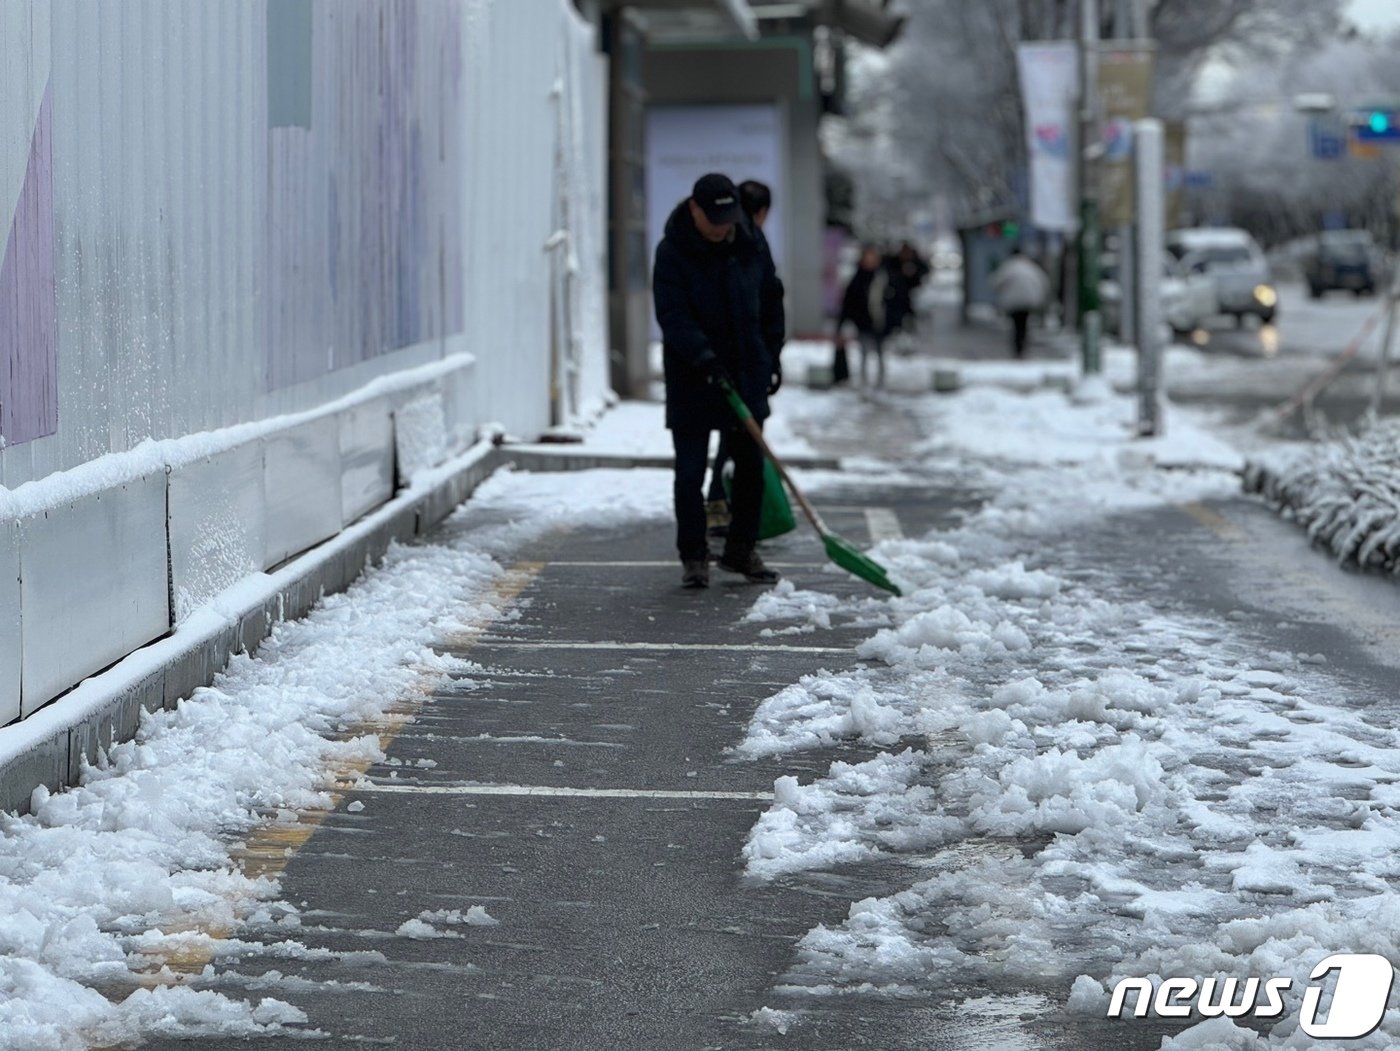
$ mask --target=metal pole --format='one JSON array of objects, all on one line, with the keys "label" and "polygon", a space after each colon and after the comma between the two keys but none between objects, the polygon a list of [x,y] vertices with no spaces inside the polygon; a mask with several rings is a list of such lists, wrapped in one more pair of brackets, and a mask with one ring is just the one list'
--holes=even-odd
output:
[{"label": "metal pole", "polygon": [[1377,378],[1370,411],[1373,417],[1378,418],[1383,410],[1392,342],[1396,323],[1397,312],[1400,311],[1400,298],[1396,297],[1400,289],[1400,284],[1395,284],[1390,290],[1386,325],[1380,351]]},{"label": "metal pole", "polygon": [[1139,436],[1159,436],[1163,430],[1160,389],[1163,317],[1161,297],[1161,261],[1165,238],[1165,137],[1162,122],[1156,119],[1144,119],[1134,125],[1134,149],[1138,219],[1139,353],[1138,358]]},{"label": "metal pole", "polygon": [[1082,189],[1079,246],[1079,279],[1082,371],[1087,375],[1101,372],[1101,318],[1098,287],[1101,274],[1100,253],[1100,191],[1099,168],[1102,146],[1099,124],[1098,81],[1099,0],[1081,0],[1081,85],[1080,118],[1081,178]]},{"label": "metal pole", "polygon": [[[1119,324],[1119,337],[1121,341],[1131,345],[1137,345],[1137,271],[1135,259],[1135,229],[1130,221],[1116,225],[1117,257],[1121,304]],[[1132,21],[1133,11],[1129,0],[1117,0],[1114,24],[1114,38],[1122,40],[1134,39],[1136,28]]]},{"label": "metal pole", "polygon": [[1147,11],[1147,0],[1127,0],[1132,13],[1132,23],[1131,32],[1134,39],[1145,40],[1151,38],[1152,34]]}]

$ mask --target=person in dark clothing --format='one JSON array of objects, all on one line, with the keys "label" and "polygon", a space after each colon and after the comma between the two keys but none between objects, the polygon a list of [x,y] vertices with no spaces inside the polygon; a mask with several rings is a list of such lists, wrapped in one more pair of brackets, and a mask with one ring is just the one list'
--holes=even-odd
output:
[{"label": "person in dark clothing", "polygon": [[889,272],[882,259],[880,251],[873,246],[866,246],[862,252],[858,268],[848,284],[843,297],[841,312],[836,322],[836,341],[841,344],[843,326],[848,320],[854,325],[861,348],[860,372],[862,387],[868,384],[868,358],[873,354],[876,360],[876,386],[883,386],[885,377],[883,343],[888,334],[889,303],[891,295]]},{"label": "person in dark clothing", "polygon": [[887,325],[889,332],[903,331],[910,332],[915,331],[917,318],[913,304],[913,297],[931,269],[910,242],[905,241],[895,253],[888,258],[886,265],[890,273],[890,307]]},{"label": "person in dark clothing", "polygon": [[737,187],[724,175],[708,174],[696,181],[691,195],[672,211],[657,249],[653,271],[653,302],[663,338],[663,365],[666,389],[666,425],[672,432],[675,451],[674,498],[683,587],[708,587],[708,552],[703,488],[710,431],[727,432],[729,451],[735,465],[732,519],[719,566],[761,584],[775,582],[779,575],[765,565],[756,550],[763,486],[763,455],[726,403],[721,385],[731,384],[758,422],[769,416],[768,397],[781,382],[780,355],[785,329],[781,289],[769,254],[763,251],[739,204]]},{"label": "person in dark clothing", "polygon": [[[712,467],[707,497],[706,510],[709,536],[719,538],[727,537],[731,515],[725,493],[723,471],[726,464],[731,460],[728,449],[727,431],[721,430],[717,452]],[[772,206],[772,191],[765,183],[750,179],[738,184],[740,203],[761,251],[771,259],[771,250],[763,230]],[[782,381],[781,370],[775,357],[775,383],[771,393],[775,393]],[[775,271],[774,279],[777,283],[777,294],[781,297],[785,291]]]},{"label": "person in dark clothing", "polygon": [[[741,205],[747,217],[761,232],[772,206],[772,196],[770,187],[760,181],[751,179],[741,182],[738,187]],[[766,237],[762,244],[767,248]]]}]

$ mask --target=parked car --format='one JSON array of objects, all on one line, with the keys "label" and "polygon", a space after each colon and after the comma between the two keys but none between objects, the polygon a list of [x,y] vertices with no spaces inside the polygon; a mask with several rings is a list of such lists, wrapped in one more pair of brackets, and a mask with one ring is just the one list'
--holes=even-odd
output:
[{"label": "parked car", "polygon": [[1347,290],[1357,295],[1374,294],[1379,284],[1379,264],[1377,248],[1370,234],[1363,230],[1329,230],[1319,234],[1311,242],[1303,258],[1303,269],[1311,297],[1315,299],[1332,290]]},{"label": "parked car", "polygon": [[[1218,312],[1214,282],[1208,275],[1187,273],[1169,253],[1164,253],[1162,260],[1162,278],[1161,289],[1163,316],[1177,336],[1184,336],[1201,327]],[[1103,278],[1098,287],[1105,329],[1121,333],[1122,290],[1118,272],[1118,260],[1115,252],[1102,255]]]},{"label": "parked car", "polygon": [[1198,228],[1172,231],[1167,237],[1167,249],[1190,274],[1207,274],[1214,283],[1218,312],[1232,316],[1241,325],[1247,315],[1254,315],[1264,324],[1272,323],[1278,311],[1278,294],[1271,277],[1268,263],[1260,247],[1246,231],[1233,228]]}]

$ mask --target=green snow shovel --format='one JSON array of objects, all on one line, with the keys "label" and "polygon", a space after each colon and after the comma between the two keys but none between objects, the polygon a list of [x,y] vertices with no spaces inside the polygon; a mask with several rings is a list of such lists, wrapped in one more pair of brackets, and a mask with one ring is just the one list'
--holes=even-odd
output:
[{"label": "green snow shovel", "polygon": [[899,588],[889,580],[885,569],[873,560],[859,551],[849,542],[828,530],[820,517],[792,480],[782,463],[769,447],[751,413],[730,382],[723,380],[720,387],[730,406],[789,489],[808,519],[821,537],[828,557],[837,565],[860,578],[897,596],[901,594]]}]

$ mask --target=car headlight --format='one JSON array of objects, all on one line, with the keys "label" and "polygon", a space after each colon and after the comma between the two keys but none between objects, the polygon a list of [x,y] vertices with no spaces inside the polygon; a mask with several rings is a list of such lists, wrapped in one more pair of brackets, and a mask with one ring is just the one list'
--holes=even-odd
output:
[{"label": "car headlight", "polygon": [[1270,308],[1276,305],[1278,297],[1274,288],[1268,285],[1261,284],[1255,287],[1254,292],[1254,296],[1257,302],[1262,306]]}]

